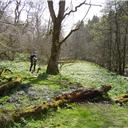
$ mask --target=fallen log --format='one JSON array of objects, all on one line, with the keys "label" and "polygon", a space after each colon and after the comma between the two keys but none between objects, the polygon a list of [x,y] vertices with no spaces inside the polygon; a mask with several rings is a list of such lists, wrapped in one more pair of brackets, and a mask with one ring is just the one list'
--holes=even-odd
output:
[{"label": "fallen log", "polygon": [[14,79],[12,79],[6,83],[5,83],[1,85],[0,86],[0,96],[2,96],[6,94],[12,89],[20,85],[18,84],[21,84],[21,78],[17,77],[17,78],[13,80]]},{"label": "fallen log", "polygon": [[52,109],[57,109],[57,108],[62,106],[67,103],[73,102],[90,101],[99,101],[97,100],[99,97],[100,102],[102,100],[108,100],[108,97],[104,97],[111,88],[111,86],[109,85],[105,85],[107,86],[104,86],[98,89],[83,89],[85,88],[77,90],[70,93],[66,93],[56,97],[55,98],[53,101],[44,103],[39,105],[33,106],[20,110],[14,112],[13,117],[14,120],[18,120],[22,117],[28,117],[37,115],[41,113],[46,113],[49,109],[54,108]]},{"label": "fallen log", "polygon": [[36,117],[42,114],[46,115],[45,114],[51,109],[54,109],[55,112],[60,105],[60,107],[63,106],[66,102],[67,101],[60,100],[58,101],[45,102],[39,105],[33,106],[28,107],[23,109],[13,110],[0,109],[0,126],[4,126],[2,127],[5,128],[9,126],[9,124],[19,121],[20,121],[24,118],[34,116],[32,117]]},{"label": "fallen log", "polygon": [[14,121],[11,114],[12,114],[12,111],[8,110],[4,110],[0,109],[0,127],[3,128],[8,128],[6,127]]},{"label": "fallen log", "polygon": [[123,105],[123,104],[128,102],[128,94],[124,94],[124,95],[119,96],[115,98],[115,102],[121,104],[119,105]]},{"label": "fallen log", "polygon": [[66,100],[62,100],[54,101],[53,99],[53,101],[45,103],[39,105],[33,106],[20,110],[17,111],[17,109],[13,114],[13,119],[14,121],[18,121],[22,118],[34,116],[38,116],[42,113],[45,114],[49,111],[48,110],[52,109],[57,110],[57,108],[62,106],[66,103],[68,102]]},{"label": "fallen log", "polygon": [[56,97],[55,99],[56,101],[59,100],[66,100],[70,102],[79,102],[88,101],[92,102],[104,100],[109,100],[110,98],[108,96],[107,92],[112,88],[111,85],[105,85],[100,88],[98,89],[89,88],[91,89],[84,89],[86,88],[79,89],[70,93],[65,93]]},{"label": "fallen log", "polygon": [[[63,107],[68,103],[74,102],[89,101],[93,101],[91,102],[102,100],[106,100],[106,98],[105,98],[107,94],[107,93],[111,88],[111,86],[109,85],[105,85],[98,89],[84,89],[86,88],[79,89],[70,93],[66,93],[58,96],[53,99],[53,100],[49,102],[45,102],[39,105],[33,106],[28,107],[26,108],[15,110],[0,110],[0,112],[4,115],[9,115],[9,118],[6,123],[7,125],[5,126],[9,125],[7,124],[14,121],[21,121],[19,120],[27,117],[35,116],[34,117],[41,115],[39,114],[45,114],[51,109],[57,110],[58,107]],[[2,119],[2,116],[0,120],[3,120],[4,116]],[[108,101],[108,96],[107,99]],[[17,81],[19,81],[18,79]],[[97,100],[98,99],[100,100]]]}]

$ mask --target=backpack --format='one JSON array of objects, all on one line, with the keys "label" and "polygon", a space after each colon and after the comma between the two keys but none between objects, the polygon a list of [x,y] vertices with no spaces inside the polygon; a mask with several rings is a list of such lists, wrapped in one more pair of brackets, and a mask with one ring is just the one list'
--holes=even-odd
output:
[{"label": "backpack", "polygon": [[37,57],[35,56],[32,58],[33,62],[37,62]]}]

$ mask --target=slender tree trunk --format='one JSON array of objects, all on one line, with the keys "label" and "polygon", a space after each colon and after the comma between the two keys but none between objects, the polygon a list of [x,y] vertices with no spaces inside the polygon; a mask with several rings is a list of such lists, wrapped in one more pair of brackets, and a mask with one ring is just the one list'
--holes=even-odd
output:
[{"label": "slender tree trunk", "polygon": [[111,22],[112,18],[112,13],[111,15],[112,12],[110,10],[109,23],[110,30],[109,33],[109,70],[112,70],[112,42],[113,44],[112,37],[113,39],[112,32],[112,20]]},{"label": "slender tree trunk", "polygon": [[[122,72],[124,75],[125,70],[126,60],[126,53],[127,41],[128,28],[128,27],[126,25],[125,31],[126,32],[125,35],[124,40],[123,53],[123,61]],[[126,24],[127,25],[128,25],[128,24]]]},{"label": "slender tree trunk", "polygon": [[116,36],[115,40],[117,52],[117,58],[116,56],[117,66],[116,64],[117,68],[117,72],[120,74],[122,74],[122,62],[120,61],[122,61],[120,47],[121,42],[120,35],[121,37],[120,32],[120,28],[119,23],[118,19],[119,20],[117,12],[117,7],[116,6],[117,6],[115,3],[116,14],[115,13],[115,18],[116,32]]}]

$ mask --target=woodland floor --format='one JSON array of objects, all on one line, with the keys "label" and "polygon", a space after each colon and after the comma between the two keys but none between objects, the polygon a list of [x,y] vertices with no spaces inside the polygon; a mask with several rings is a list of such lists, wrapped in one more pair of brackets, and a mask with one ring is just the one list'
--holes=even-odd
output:
[{"label": "woodland floor", "polygon": [[[54,97],[64,92],[70,92],[82,86],[89,88],[92,87],[99,87],[103,85],[112,85],[112,89],[109,93],[109,95],[113,100],[117,96],[128,93],[128,77],[121,76],[111,72],[95,64],[89,62],[83,61],[77,61],[73,63],[68,63],[62,66],[60,75],[54,76],[45,74],[46,65],[42,66],[39,74],[32,74],[28,71],[29,67],[29,62],[22,62],[16,61],[14,62],[4,61],[0,63],[0,67],[6,67],[14,73],[6,73],[2,76],[8,78],[17,76],[22,78],[22,85],[12,90],[6,95],[0,97],[0,109],[4,109],[11,110],[19,109],[39,104],[46,101],[50,101]],[[128,105],[120,106],[118,104],[98,103],[87,103],[77,104],[73,103],[75,104],[71,104],[66,108],[62,108],[64,109],[59,108],[56,112],[52,111],[48,113],[45,117],[43,114],[38,117],[30,117],[26,119],[23,119],[19,122],[13,122],[13,124],[9,125],[8,128],[128,128]],[[0,126],[0,128],[4,128],[4,126]],[[1,82],[4,81],[0,78]]]}]

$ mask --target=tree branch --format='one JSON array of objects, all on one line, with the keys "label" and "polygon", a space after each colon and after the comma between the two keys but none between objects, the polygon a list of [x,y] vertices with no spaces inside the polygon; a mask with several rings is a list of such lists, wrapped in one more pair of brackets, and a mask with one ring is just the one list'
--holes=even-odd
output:
[{"label": "tree branch", "polygon": [[6,21],[4,21],[0,20],[0,23],[8,25],[13,25],[14,27],[14,24],[10,22]]},{"label": "tree branch", "polygon": [[4,6],[2,10],[4,11],[9,5],[10,4],[13,2],[11,1],[12,0],[8,1],[8,3]]},{"label": "tree branch", "polygon": [[[13,48],[9,46],[8,46],[5,44],[1,42],[0,43],[0,47],[3,47],[3,52],[4,51],[8,51],[6,50],[12,51],[16,51],[23,50],[23,48],[19,48],[15,49],[17,48]],[[0,49],[1,50],[2,52],[2,49]]]},{"label": "tree branch", "polygon": [[119,4],[119,6],[125,14],[127,17],[128,15],[128,14],[126,10]]},{"label": "tree branch", "polygon": [[64,20],[64,18],[72,13],[77,11],[78,9],[79,8],[86,3],[86,0],[85,1],[81,3],[77,6],[76,5],[75,10],[72,10],[66,13],[65,14],[63,18]]},{"label": "tree branch", "polygon": [[78,28],[74,29],[72,29],[69,33],[60,43],[61,44],[67,40],[73,32],[77,31],[78,30],[80,29]]},{"label": "tree branch", "polygon": [[83,5],[87,5],[96,6],[100,6],[101,8],[101,5],[94,4],[88,3],[86,3],[86,0],[85,1],[81,3],[77,6],[76,5],[75,10],[72,10],[67,13],[66,12],[63,18],[64,20],[64,18],[72,13],[76,12],[78,9],[79,8]]},{"label": "tree branch", "polygon": [[6,5],[2,7],[1,5],[0,7],[0,19],[1,19],[3,15],[5,10],[12,2],[11,0],[9,1],[8,1]]},{"label": "tree branch", "polygon": [[53,24],[55,21],[56,17],[55,12],[53,6],[53,1],[51,0],[47,0],[50,13],[50,14],[52,18]]},{"label": "tree branch", "polygon": [[85,15],[78,26],[78,27],[70,31],[68,35],[61,41],[60,40],[60,44],[61,44],[67,40],[73,32],[74,32],[80,29],[81,24],[82,26],[83,21],[86,17],[91,7],[91,3]]}]

